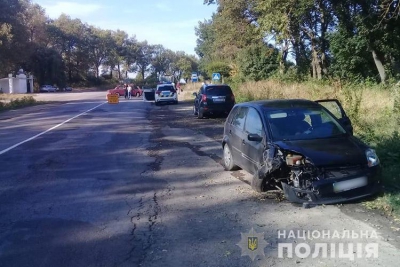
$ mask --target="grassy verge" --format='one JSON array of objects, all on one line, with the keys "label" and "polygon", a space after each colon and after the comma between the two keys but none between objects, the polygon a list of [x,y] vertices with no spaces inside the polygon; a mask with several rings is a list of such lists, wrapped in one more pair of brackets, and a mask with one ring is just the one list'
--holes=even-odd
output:
[{"label": "grassy verge", "polygon": [[394,86],[383,87],[378,85],[364,84],[350,84],[346,85],[331,83],[318,82],[286,83],[281,81],[271,80],[266,81],[242,83],[235,88],[235,94],[237,102],[241,102],[262,99],[293,98],[302,98],[312,100],[334,98],[340,100],[349,117],[352,121],[355,135],[371,146],[375,148],[379,156],[383,170],[383,179],[385,186],[385,191],[384,195],[378,197],[373,200],[364,202],[365,207],[376,209],[381,209],[396,216],[400,216],[400,138],[399,134],[400,126],[400,97],[399,88]]},{"label": "grassy verge", "polygon": [[182,91],[179,96],[179,100],[182,101],[193,100],[194,98],[193,94],[194,92],[198,92],[202,84],[200,83],[189,83],[181,86],[182,90]]},{"label": "grassy verge", "polygon": [[37,101],[31,96],[16,97],[16,96],[11,97],[9,96],[4,96],[0,95],[0,112],[8,110],[21,108],[36,105],[42,103],[38,101]]}]

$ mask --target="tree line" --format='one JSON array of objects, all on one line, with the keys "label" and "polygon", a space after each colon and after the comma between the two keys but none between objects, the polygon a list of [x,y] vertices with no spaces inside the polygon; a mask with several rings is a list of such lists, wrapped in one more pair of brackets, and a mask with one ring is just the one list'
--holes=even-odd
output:
[{"label": "tree line", "polygon": [[189,55],[182,51],[173,51],[160,44],[150,44],[146,41],[140,41],[134,36],[129,36],[126,32],[119,30],[105,30],[83,22],[78,19],[73,19],[67,15],[63,14],[57,19],[50,19],[43,8],[39,5],[33,3],[29,0],[0,0],[0,77],[6,77],[8,73],[14,73],[21,68],[34,75],[38,84],[56,84],[60,86],[71,84],[91,85],[100,83],[107,79],[116,80],[126,79],[129,73],[137,73],[136,81],[156,80],[159,75],[174,75],[175,79],[189,78],[192,71],[197,69],[198,59],[193,55]]},{"label": "tree line", "polygon": [[237,0],[204,0],[204,4],[217,4],[217,11],[211,18],[199,23],[196,28],[197,42],[196,52],[200,58],[200,66],[205,73],[209,73],[219,68],[228,76],[243,79],[261,80],[274,75],[284,75],[288,77],[322,79],[332,78],[353,81],[368,79],[383,83],[391,79],[398,80],[400,73],[400,35],[399,0]]}]

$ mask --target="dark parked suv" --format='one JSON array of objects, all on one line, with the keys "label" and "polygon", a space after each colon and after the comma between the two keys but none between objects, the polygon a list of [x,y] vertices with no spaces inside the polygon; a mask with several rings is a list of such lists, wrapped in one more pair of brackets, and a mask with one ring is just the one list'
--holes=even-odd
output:
[{"label": "dark parked suv", "polygon": [[259,192],[271,189],[281,188],[289,201],[306,204],[311,203],[317,204],[342,202],[360,198],[379,192],[381,185],[379,160],[374,150],[353,136],[351,122],[337,100],[326,100],[314,101],[293,99],[291,100],[271,100],[247,102],[235,105],[225,122],[224,135],[222,143],[225,169],[230,171],[238,166],[254,175],[251,184],[254,190]]},{"label": "dark parked suv", "polygon": [[235,104],[235,98],[233,93],[230,87],[227,85],[204,84],[200,89],[198,93],[193,93],[194,97],[195,95],[193,110],[193,114],[200,118],[200,119],[211,114],[228,114],[231,110]]}]

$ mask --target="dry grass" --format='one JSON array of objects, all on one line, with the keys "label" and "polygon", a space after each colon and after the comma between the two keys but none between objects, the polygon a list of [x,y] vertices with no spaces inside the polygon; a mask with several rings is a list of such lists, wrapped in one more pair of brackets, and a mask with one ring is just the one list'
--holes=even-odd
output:
[{"label": "dry grass", "polygon": [[7,94],[3,93],[5,94],[0,94],[0,100],[3,100],[7,102],[12,100],[19,99],[20,99],[27,96],[36,96],[33,94],[28,94],[30,95],[24,94]]},{"label": "dry grass", "polygon": [[16,98],[10,98],[5,100],[1,100],[0,98],[0,112],[3,111],[12,109],[16,109],[34,105],[42,103],[35,100],[33,96],[26,96],[26,95],[22,97],[21,96]]},{"label": "dry grass", "polygon": [[[339,100],[354,123],[355,132],[361,131],[365,126],[374,125],[382,126],[385,130],[380,132],[386,134],[390,134],[394,131],[390,130],[395,128],[394,122],[391,115],[394,105],[393,90],[385,90],[369,86],[344,86],[310,82],[300,83],[286,83],[274,80],[267,80],[269,81],[249,82],[240,85],[235,92],[236,98],[239,102],[263,99],[285,99],[296,98],[313,100],[334,98]],[[390,127],[387,127],[389,123]]]},{"label": "dry grass", "polygon": [[189,83],[181,87],[183,91],[180,93],[179,98],[180,101],[191,100],[195,99],[194,98],[193,94],[194,92],[198,92],[202,84],[203,83]]}]

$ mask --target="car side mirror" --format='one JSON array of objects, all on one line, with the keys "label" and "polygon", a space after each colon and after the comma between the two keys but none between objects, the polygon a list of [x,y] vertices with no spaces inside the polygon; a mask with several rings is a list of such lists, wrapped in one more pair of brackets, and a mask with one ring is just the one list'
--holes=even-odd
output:
[{"label": "car side mirror", "polygon": [[192,95],[196,97],[197,97],[197,93],[195,91]]},{"label": "car side mirror", "polygon": [[260,135],[256,134],[248,134],[248,140],[250,141],[261,142],[263,139]]},{"label": "car side mirror", "polygon": [[352,136],[353,134],[353,128],[351,124],[349,124],[345,125],[346,132],[347,130]]},{"label": "car side mirror", "polygon": [[342,126],[344,126],[345,130],[352,135],[353,135],[353,127],[350,119],[346,116],[347,117],[344,117],[338,120],[341,122]]}]

